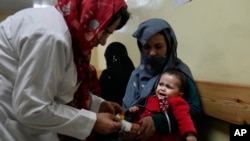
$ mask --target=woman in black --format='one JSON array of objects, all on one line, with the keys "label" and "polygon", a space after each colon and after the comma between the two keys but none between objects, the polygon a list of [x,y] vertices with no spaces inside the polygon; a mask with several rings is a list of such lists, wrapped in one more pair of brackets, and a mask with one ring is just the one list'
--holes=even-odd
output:
[{"label": "woman in black", "polygon": [[131,60],[128,55],[126,47],[122,43],[118,42],[113,42],[108,45],[108,46],[105,51],[104,55],[106,60],[106,64],[107,68],[103,70],[103,71],[100,77],[101,95],[101,97],[105,99],[105,100],[109,100],[114,102],[118,102],[121,106],[122,104],[122,99],[125,93],[126,87],[131,73],[134,69],[135,68],[132,61]]}]

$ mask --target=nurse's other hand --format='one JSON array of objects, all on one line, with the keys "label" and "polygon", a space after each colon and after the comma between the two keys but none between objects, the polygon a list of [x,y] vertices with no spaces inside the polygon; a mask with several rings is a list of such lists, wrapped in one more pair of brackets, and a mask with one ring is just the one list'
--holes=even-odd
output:
[{"label": "nurse's other hand", "polygon": [[121,122],[114,114],[106,113],[97,113],[97,118],[96,122],[94,126],[94,130],[99,133],[102,134],[108,134],[113,133],[120,130],[121,128]]}]

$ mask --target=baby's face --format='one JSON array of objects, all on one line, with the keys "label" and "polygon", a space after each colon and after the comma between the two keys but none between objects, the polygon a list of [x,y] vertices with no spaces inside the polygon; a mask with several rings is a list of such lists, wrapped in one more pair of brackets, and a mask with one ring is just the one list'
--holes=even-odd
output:
[{"label": "baby's face", "polygon": [[156,89],[156,94],[160,100],[161,99],[167,98],[180,96],[182,93],[179,86],[181,82],[180,81],[175,75],[171,75],[166,73],[162,75]]}]

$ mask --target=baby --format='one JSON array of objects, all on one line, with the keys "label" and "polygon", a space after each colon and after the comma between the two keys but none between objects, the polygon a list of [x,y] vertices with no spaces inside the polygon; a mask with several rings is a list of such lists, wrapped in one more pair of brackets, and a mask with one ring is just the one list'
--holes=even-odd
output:
[{"label": "baby", "polygon": [[189,113],[189,106],[188,104],[182,97],[184,94],[186,88],[187,82],[186,77],[183,73],[178,70],[173,69],[169,69],[164,72],[161,76],[156,89],[155,91],[155,95],[150,95],[147,99],[145,107],[134,106],[129,109],[129,111],[135,118],[134,122],[136,122],[143,118],[147,116],[151,116],[154,113],[164,113],[168,120],[168,114],[171,112],[175,117],[178,123],[178,125],[180,133],[176,134],[174,133],[170,135],[160,134],[154,134],[148,141],[152,140],[163,141],[168,140],[181,141],[184,137],[186,141],[197,141],[196,136],[196,130],[193,122]]}]

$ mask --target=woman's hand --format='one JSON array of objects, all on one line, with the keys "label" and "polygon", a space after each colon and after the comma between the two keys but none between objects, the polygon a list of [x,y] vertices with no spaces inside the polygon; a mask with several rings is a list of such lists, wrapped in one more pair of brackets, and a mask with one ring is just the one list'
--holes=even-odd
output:
[{"label": "woman's hand", "polygon": [[155,135],[155,125],[153,120],[151,116],[146,116],[148,117],[145,117],[139,121],[140,126],[141,124],[139,131],[137,132],[138,136],[137,134],[136,139],[138,139],[142,141],[147,139],[153,135],[154,133]]},{"label": "woman's hand", "polygon": [[106,113],[104,112],[113,114],[115,115],[118,114],[123,114],[124,112],[123,108],[117,103],[115,102],[105,101],[101,103],[99,111],[101,113]]}]

